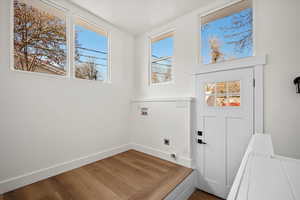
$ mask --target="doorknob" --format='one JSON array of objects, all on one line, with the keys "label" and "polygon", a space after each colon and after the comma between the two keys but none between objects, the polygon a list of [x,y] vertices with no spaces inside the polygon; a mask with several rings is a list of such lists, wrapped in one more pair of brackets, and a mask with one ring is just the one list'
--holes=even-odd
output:
[{"label": "doorknob", "polygon": [[196,141],[200,144],[208,144],[202,141],[204,140],[200,139],[199,139]]}]

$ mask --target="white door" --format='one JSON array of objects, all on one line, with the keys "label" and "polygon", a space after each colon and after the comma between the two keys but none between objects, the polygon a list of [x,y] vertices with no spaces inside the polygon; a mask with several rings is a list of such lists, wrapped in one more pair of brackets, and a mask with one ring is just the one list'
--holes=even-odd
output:
[{"label": "white door", "polygon": [[198,173],[198,188],[205,191],[226,199],[249,141],[253,133],[253,69],[244,69],[216,72],[198,75],[196,83],[197,105],[197,130],[195,134],[196,142],[196,157]]}]

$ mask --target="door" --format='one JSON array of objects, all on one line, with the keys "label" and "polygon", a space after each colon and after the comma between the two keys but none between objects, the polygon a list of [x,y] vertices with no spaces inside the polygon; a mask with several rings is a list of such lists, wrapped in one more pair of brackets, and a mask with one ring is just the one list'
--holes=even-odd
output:
[{"label": "door", "polygon": [[196,159],[198,174],[198,187],[202,190],[223,198],[227,197],[229,191],[239,167],[241,160],[253,133],[253,82],[253,69],[244,69],[216,72],[198,75],[196,83],[197,107],[197,130],[195,134],[196,142]]}]

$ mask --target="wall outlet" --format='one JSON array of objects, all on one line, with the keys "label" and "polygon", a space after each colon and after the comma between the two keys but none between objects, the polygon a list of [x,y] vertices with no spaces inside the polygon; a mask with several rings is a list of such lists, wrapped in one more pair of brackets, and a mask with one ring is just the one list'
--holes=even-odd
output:
[{"label": "wall outlet", "polygon": [[164,145],[168,145],[169,147],[170,143],[170,141],[171,140],[167,139],[162,140],[164,141]]},{"label": "wall outlet", "polygon": [[177,159],[176,153],[172,153],[173,154],[169,154],[171,155],[169,156],[175,160]]},{"label": "wall outlet", "polygon": [[148,108],[144,107],[143,107],[141,108],[140,109],[141,115],[146,116],[148,115]]}]

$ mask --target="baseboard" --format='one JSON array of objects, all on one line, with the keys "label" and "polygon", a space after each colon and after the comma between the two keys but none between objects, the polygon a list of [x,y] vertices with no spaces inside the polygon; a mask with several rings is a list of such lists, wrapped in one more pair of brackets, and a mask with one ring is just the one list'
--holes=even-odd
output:
[{"label": "baseboard", "polygon": [[180,157],[179,155],[175,161],[174,159],[170,157],[170,152],[161,151],[153,148],[138,144],[134,143],[132,143],[131,146],[132,149],[143,152],[144,153],[149,154],[156,157],[181,165],[186,167],[191,168],[192,164],[192,160],[190,158]]},{"label": "baseboard", "polygon": [[28,185],[33,183],[62,173],[71,170],[88,164],[117,154],[128,150],[132,148],[130,144],[126,144],[118,147],[106,150],[99,152],[83,157],[66,162],[54,165],[50,167],[42,169],[16,177],[11,178],[3,181],[0,181],[0,195],[10,191],[14,190],[23,186]]},{"label": "baseboard", "polygon": [[164,200],[187,200],[192,194],[195,190],[196,171],[193,171],[190,175],[183,180],[182,183],[179,184]]},{"label": "baseboard", "polygon": [[0,181],[0,195],[5,193],[30,184],[62,173],[88,164],[97,161],[117,154],[132,149],[143,152],[162,159],[167,160],[174,163],[182,165],[186,167],[191,167],[191,159],[183,157],[179,157],[175,160],[170,157],[170,153],[162,151],[149,147],[137,144],[127,144],[118,147],[106,150],[73,160],[66,162],[54,165],[46,168],[31,172],[26,174]]}]

